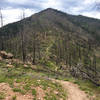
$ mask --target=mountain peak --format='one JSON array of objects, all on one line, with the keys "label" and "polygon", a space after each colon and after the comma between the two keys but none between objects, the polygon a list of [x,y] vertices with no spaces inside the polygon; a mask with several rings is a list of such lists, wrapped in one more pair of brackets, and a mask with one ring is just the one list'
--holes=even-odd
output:
[{"label": "mountain peak", "polygon": [[52,8],[48,8],[46,9],[41,12],[46,12],[57,11],[57,10]]},{"label": "mountain peak", "polygon": [[44,10],[47,11],[52,11],[57,10],[52,8],[48,8]]},{"label": "mountain peak", "polygon": [[48,9],[44,9],[47,10],[55,10],[52,8],[46,8]]}]

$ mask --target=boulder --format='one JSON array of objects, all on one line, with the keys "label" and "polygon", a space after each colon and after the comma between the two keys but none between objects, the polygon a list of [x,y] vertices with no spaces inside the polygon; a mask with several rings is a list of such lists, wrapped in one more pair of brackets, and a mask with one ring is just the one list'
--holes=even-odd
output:
[{"label": "boulder", "polygon": [[9,64],[7,64],[7,68],[14,68],[14,66]]},{"label": "boulder", "polygon": [[6,64],[11,64],[12,60],[11,62],[11,59],[5,59]]},{"label": "boulder", "polygon": [[25,69],[26,68],[29,68],[28,65],[24,64]]},{"label": "boulder", "polygon": [[0,51],[0,56],[5,59],[12,59],[13,58],[13,54],[5,52],[6,51]]},{"label": "boulder", "polygon": [[1,51],[0,54],[0,55],[2,58],[6,58],[7,54],[5,51]]},{"label": "boulder", "polygon": [[23,64],[23,62],[21,60],[17,59],[12,59],[12,63]]},{"label": "boulder", "polygon": [[2,61],[2,57],[0,55],[0,61]]},{"label": "boulder", "polygon": [[13,54],[9,53],[7,55],[7,59],[12,59],[13,58]]}]

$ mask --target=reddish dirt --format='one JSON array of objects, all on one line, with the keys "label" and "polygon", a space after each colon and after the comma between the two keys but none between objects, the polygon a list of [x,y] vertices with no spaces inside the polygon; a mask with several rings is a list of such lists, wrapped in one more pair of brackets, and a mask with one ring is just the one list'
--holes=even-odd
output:
[{"label": "reddish dirt", "polygon": [[[66,100],[89,100],[89,99],[85,93],[79,89],[78,85],[75,84],[70,82],[65,81],[53,80],[55,83],[55,81],[60,83],[64,88],[68,97],[67,96]],[[4,83],[0,83],[0,92],[3,92],[6,96],[4,100],[12,100],[13,97],[16,96],[16,100],[33,100],[34,97],[33,96],[31,92],[29,92],[24,95],[20,94],[22,93],[13,92],[12,88],[8,85],[10,84]],[[40,87],[33,87],[36,89],[37,93],[36,97],[37,99],[38,100],[45,100],[43,99],[45,95],[45,94],[44,90]],[[14,83],[15,87],[20,85],[16,83],[15,85]],[[57,93],[56,90],[55,93]]]},{"label": "reddish dirt", "polygon": [[57,80],[57,82],[59,82],[64,88],[67,93],[68,97],[67,96],[66,100],[90,100],[85,93],[85,92],[80,90],[78,86],[78,85],[75,84],[70,82],[62,81]]},{"label": "reddish dirt", "polygon": [[36,96],[37,100],[44,100],[45,94],[42,88],[38,87],[36,88],[37,94],[37,98]]},{"label": "reddish dirt", "polygon": [[[16,100],[33,100],[34,97],[33,96],[31,92],[29,92],[24,95],[22,95],[22,94],[17,92],[13,92],[12,88],[8,85],[10,84],[4,83],[0,83],[0,92],[3,92],[6,96],[4,97],[6,98],[2,100],[12,100],[13,97],[16,96]],[[36,98],[39,100],[45,100],[43,99],[45,95],[45,94],[42,88],[38,87],[35,88],[37,92]],[[18,86],[20,85],[16,83],[16,84],[13,85]]]}]

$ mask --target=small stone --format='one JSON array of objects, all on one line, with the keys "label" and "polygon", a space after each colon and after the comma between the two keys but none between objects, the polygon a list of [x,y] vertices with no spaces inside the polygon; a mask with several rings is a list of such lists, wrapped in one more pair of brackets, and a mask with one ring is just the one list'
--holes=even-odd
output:
[{"label": "small stone", "polygon": [[58,91],[54,91],[54,94],[58,95],[60,93]]},{"label": "small stone", "polygon": [[8,68],[13,68],[15,66],[8,64],[7,65]]},{"label": "small stone", "polygon": [[28,65],[24,64],[24,67],[27,68],[28,68]]}]

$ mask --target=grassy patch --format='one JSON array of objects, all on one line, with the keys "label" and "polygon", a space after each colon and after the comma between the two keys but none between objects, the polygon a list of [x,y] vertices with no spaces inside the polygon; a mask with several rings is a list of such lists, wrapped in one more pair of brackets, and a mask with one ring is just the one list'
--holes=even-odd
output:
[{"label": "grassy patch", "polygon": [[32,95],[36,96],[36,92],[37,93],[35,89],[32,89]]},{"label": "grassy patch", "polygon": [[13,88],[14,93],[15,92],[18,92],[22,94],[25,94],[25,91],[19,88]]},{"label": "grassy patch", "polygon": [[30,86],[32,84],[28,84],[28,83],[22,87],[27,91],[31,89]]},{"label": "grassy patch", "polygon": [[16,95],[12,97],[12,100],[16,100],[17,96],[16,98]]},{"label": "grassy patch", "polygon": [[[24,66],[20,64],[21,65],[16,64],[12,64],[16,67],[12,68],[7,68],[5,62],[4,65],[2,61],[2,64],[0,63],[2,66],[2,68],[0,65],[0,82],[9,83],[11,87],[12,87],[14,92],[18,92],[22,94],[24,94],[30,90],[31,92],[32,90],[32,96],[33,94],[34,98],[33,100],[34,100],[38,99],[36,97],[36,93],[37,93],[35,89],[33,88],[35,87],[39,87],[40,85],[42,89],[47,92],[48,95],[45,96],[45,99],[48,100],[58,100],[59,98],[63,98],[63,99],[66,98],[65,92],[63,90],[61,86],[62,85],[60,85],[57,83],[55,83],[49,80],[46,77],[49,75],[53,77],[53,74],[52,76],[50,72],[49,74],[47,70],[47,72],[41,71],[40,72],[33,70],[29,68],[29,69],[24,68]],[[55,64],[54,64],[50,62],[47,65],[49,69],[50,65],[52,68],[55,68]],[[44,67],[38,66],[35,68],[40,69],[44,69]],[[14,96],[13,95],[12,100],[16,100],[16,96]],[[18,83],[18,87],[14,86],[14,83]],[[59,94],[55,94],[54,91],[57,91],[58,93]],[[2,96],[4,95],[1,95],[1,98],[3,98]],[[50,89],[50,91],[47,90]],[[4,66],[6,67],[3,67]]]},{"label": "grassy patch", "polygon": [[2,92],[0,92],[0,100],[4,99],[6,95]]}]

